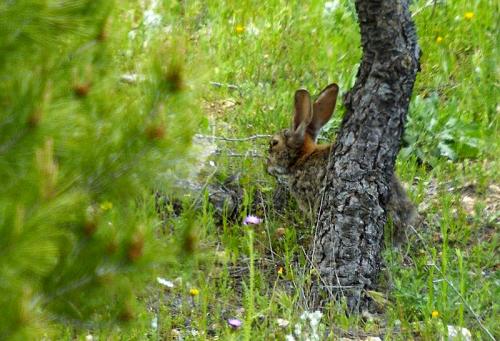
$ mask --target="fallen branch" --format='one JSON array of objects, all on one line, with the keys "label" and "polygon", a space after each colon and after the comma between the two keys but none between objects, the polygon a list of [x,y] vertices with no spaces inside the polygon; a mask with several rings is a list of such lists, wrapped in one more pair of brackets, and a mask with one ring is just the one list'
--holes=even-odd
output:
[{"label": "fallen branch", "polygon": [[217,150],[215,152],[216,155],[225,155],[229,157],[245,157],[243,158],[249,157],[260,158],[264,158],[266,157],[254,151],[249,151],[243,154],[239,153],[235,153],[231,151],[227,151]]},{"label": "fallen branch", "polygon": [[242,138],[232,138],[228,137],[220,136],[209,135],[195,134],[195,138],[201,139],[212,140],[219,140],[231,142],[238,142],[254,140],[264,138],[268,139],[273,136],[272,135],[264,134],[258,134]]},{"label": "fallen branch", "polygon": [[229,89],[236,90],[240,90],[240,87],[236,85],[232,84],[220,83],[221,82],[210,81],[209,84],[215,87],[227,87]]}]

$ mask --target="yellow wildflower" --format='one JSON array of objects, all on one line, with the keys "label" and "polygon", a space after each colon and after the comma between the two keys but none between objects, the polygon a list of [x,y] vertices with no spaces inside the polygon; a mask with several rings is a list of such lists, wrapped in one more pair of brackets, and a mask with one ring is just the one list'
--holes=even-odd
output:
[{"label": "yellow wildflower", "polygon": [[438,44],[442,42],[443,41],[443,37],[439,36],[436,38],[436,43],[438,43]]},{"label": "yellow wildflower", "polygon": [[433,310],[431,314],[432,318],[438,318],[439,316],[439,311],[435,310]]},{"label": "yellow wildflower", "polygon": [[245,27],[243,25],[239,24],[237,25],[236,25],[235,29],[236,33],[240,34],[244,32],[245,31]]},{"label": "yellow wildflower", "polygon": [[194,297],[194,296],[198,296],[199,294],[199,290],[195,288],[191,288],[189,292],[190,295]]},{"label": "yellow wildflower", "polygon": [[113,204],[112,203],[108,201],[105,201],[100,204],[100,206],[101,210],[105,211],[109,210],[113,208]]},{"label": "yellow wildflower", "polygon": [[464,17],[466,20],[470,20],[473,19],[474,15],[474,12],[468,11],[469,12],[465,12]]},{"label": "yellow wildflower", "polygon": [[283,267],[279,267],[277,271],[278,275],[282,275],[283,273]]}]

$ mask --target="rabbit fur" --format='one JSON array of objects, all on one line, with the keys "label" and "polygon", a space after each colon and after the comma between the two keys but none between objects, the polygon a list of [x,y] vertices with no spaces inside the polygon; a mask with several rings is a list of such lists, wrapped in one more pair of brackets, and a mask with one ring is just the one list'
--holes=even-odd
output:
[{"label": "rabbit fur", "polygon": [[[294,114],[292,128],[283,130],[272,137],[269,146],[266,169],[268,173],[276,178],[279,182],[287,184],[292,195],[296,200],[300,209],[310,217],[314,219],[318,211],[328,163],[332,148],[332,144],[316,144],[316,139],[320,130],[330,119],[334,110],[339,89],[336,84],[329,84],[313,103],[309,94],[305,89],[296,90],[294,102]],[[396,229],[396,239],[400,238],[401,231],[409,224],[415,225],[417,216],[415,208],[407,196],[404,189],[397,178],[393,175],[391,183],[391,195],[387,207],[388,212]]]}]

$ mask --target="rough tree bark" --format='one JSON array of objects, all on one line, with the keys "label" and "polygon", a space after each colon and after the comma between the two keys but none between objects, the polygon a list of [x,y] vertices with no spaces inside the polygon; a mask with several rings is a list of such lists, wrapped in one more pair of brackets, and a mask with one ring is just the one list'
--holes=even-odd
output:
[{"label": "rough tree bark", "polygon": [[380,269],[380,255],[384,226],[386,222],[386,205],[388,201],[396,156],[399,151],[405,120],[414,83],[419,67],[420,50],[418,46],[416,32],[410,14],[408,0],[357,0],[355,4],[361,31],[363,56],[354,87],[344,97],[346,113],[330,159],[326,186],[324,190],[313,249],[313,261],[321,278],[318,287],[329,292],[344,294],[351,309],[356,308],[362,289],[371,288]]}]

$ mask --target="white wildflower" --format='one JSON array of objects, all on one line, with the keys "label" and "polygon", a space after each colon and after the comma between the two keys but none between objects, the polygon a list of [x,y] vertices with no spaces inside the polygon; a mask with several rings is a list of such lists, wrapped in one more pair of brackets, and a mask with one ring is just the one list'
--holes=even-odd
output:
[{"label": "white wildflower", "polygon": [[448,340],[452,341],[456,340],[471,341],[472,337],[471,333],[468,329],[456,326],[449,325],[447,326],[448,332]]},{"label": "white wildflower", "polygon": [[304,323],[305,330],[302,330],[302,326],[300,323],[295,326],[295,335],[301,339],[312,341],[319,341],[320,339],[319,334],[320,330],[319,325],[320,327],[320,322],[323,315],[320,311],[308,312],[310,311],[305,311],[301,314],[300,318]]},{"label": "white wildflower", "polygon": [[325,2],[324,8],[323,11],[323,15],[328,15],[335,11],[339,6],[340,5],[340,1],[339,0],[335,0],[333,1],[329,1]]},{"label": "white wildflower", "polygon": [[144,77],[139,75],[135,73],[127,73],[122,75],[121,74],[120,80],[125,83],[133,84],[137,82],[139,80],[144,80]]},{"label": "white wildflower", "polygon": [[309,314],[309,316],[311,328],[313,328],[313,331],[318,326],[321,319],[323,315],[320,311],[316,311],[314,312]]},{"label": "white wildflower", "polygon": [[137,34],[137,30],[133,29],[134,30],[129,31],[128,35],[128,39],[130,40],[134,40],[136,38]]},{"label": "white wildflower", "polygon": [[294,330],[294,334],[298,337],[300,337],[302,332],[301,324],[299,322],[297,325],[296,323]]},{"label": "white wildflower", "polygon": [[156,315],[152,320],[151,323],[151,327],[153,330],[157,330],[158,326],[158,319]]},{"label": "white wildflower", "polygon": [[249,34],[254,36],[258,36],[260,34],[260,30],[255,24],[251,23],[247,26],[247,28],[246,29]]},{"label": "white wildflower", "polygon": [[167,25],[163,28],[163,32],[166,34],[168,34],[172,33],[173,29],[172,25]]},{"label": "white wildflower", "polygon": [[152,9],[149,9],[144,12],[144,25],[149,28],[153,28],[158,27],[161,23],[161,16]]},{"label": "white wildflower", "polygon": [[174,283],[173,282],[161,277],[157,277],[157,282],[162,285],[168,288],[172,288],[174,287]]},{"label": "white wildflower", "polygon": [[289,325],[289,321],[285,319],[279,318],[276,321],[278,326],[281,328],[285,328]]}]

